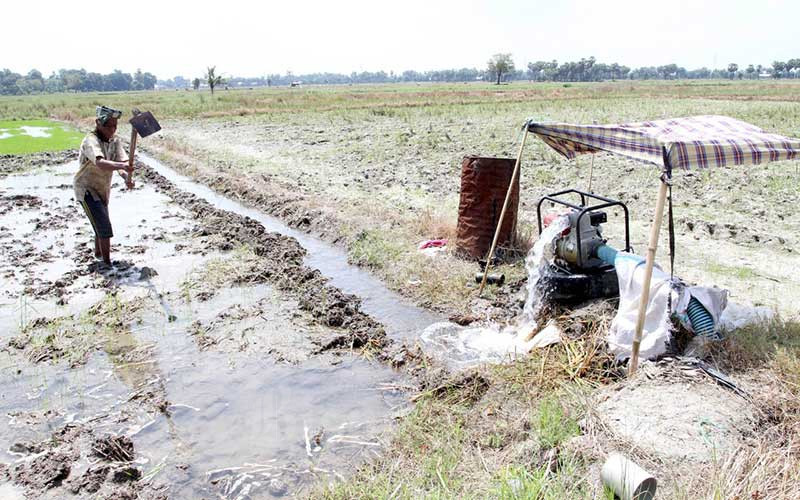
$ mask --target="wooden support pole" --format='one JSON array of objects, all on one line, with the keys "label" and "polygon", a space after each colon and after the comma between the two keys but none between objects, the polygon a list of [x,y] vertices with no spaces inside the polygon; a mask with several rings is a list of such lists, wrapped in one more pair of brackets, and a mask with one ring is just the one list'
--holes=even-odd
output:
[{"label": "wooden support pole", "polygon": [[640,346],[649,297],[650,287],[653,269],[663,215],[668,185],[665,179],[662,179],[657,198],[654,220],[651,230],[648,249],[646,257],[645,274],[639,306],[636,327],[632,347],[632,354],[629,362],[628,371],[629,376],[634,374],[638,366]]},{"label": "wooden support pole", "polygon": [[504,202],[498,222],[490,250],[486,260],[486,264],[478,295],[480,297],[484,289],[487,279],[492,258],[494,254],[501,230],[502,225],[514,186],[516,182],[521,160],[522,153],[529,133],[528,128],[528,123],[525,123],[525,131],[520,146],[514,169]]},{"label": "wooden support pole", "polygon": [[592,153],[590,166],[589,179],[588,185],[587,192],[592,193],[593,168],[594,162],[594,157],[595,159],[594,153]]}]

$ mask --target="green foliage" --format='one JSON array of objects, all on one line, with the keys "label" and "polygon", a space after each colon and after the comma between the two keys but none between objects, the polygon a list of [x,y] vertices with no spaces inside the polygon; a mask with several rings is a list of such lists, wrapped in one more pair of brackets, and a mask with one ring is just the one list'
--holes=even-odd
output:
[{"label": "green foliage", "polygon": [[156,76],[148,72],[143,73],[141,69],[137,69],[133,75],[131,89],[134,90],[149,90],[153,89],[157,81]]},{"label": "green foliage", "polygon": [[412,412],[403,419],[397,433],[394,446],[404,458],[411,461],[406,466],[398,468],[396,473],[389,471],[375,471],[365,467],[353,480],[329,486],[321,495],[324,499],[376,498],[417,498],[421,496],[428,498],[463,498],[463,487],[464,477],[458,474],[457,469],[463,459],[462,455],[470,438],[464,427],[463,414],[468,409],[433,397],[425,397],[420,400]]},{"label": "green foliage", "polygon": [[487,72],[495,78],[496,78],[496,84],[500,84],[503,76],[514,72],[515,70],[514,62],[510,53],[499,53],[494,55],[493,55],[487,64]]},{"label": "green foliage", "polygon": [[375,230],[367,230],[358,234],[351,245],[349,253],[351,261],[359,265],[375,269],[380,269],[389,262],[393,261],[403,252],[403,248],[393,241],[389,239],[392,234]]},{"label": "green foliage", "polygon": [[575,419],[568,415],[561,403],[556,396],[549,396],[541,401],[538,409],[533,418],[533,427],[537,432],[539,441],[541,446],[546,449],[553,448],[558,446],[569,439],[580,434],[580,429]]},{"label": "green foliage", "polygon": [[[800,367],[795,362],[800,354],[800,321],[775,319],[771,321],[749,325],[738,329],[731,333],[715,355],[715,360],[728,369],[741,370],[761,366],[767,364],[784,368],[788,366]],[[795,378],[800,378],[800,369],[795,372]],[[780,370],[789,373],[795,370]],[[800,384],[795,388],[800,392]]]},{"label": "green foliage", "polygon": [[[579,461],[572,457],[562,457],[562,463],[554,473],[546,466],[531,470],[521,466],[512,466],[504,468],[497,481],[497,486],[494,493],[496,498],[503,500],[556,500],[589,498],[593,497],[591,485],[584,479]],[[599,498],[603,500],[614,500],[613,492],[606,489]]]},{"label": "green foliage", "polygon": [[[68,149],[76,149],[80,144],[83,134],[63,124],[42,120],[31,120],[27,121],[0,121],[0,154],[23,154],[47,151],[56,151]],[[48,134],[48,137],[37,137],[29,134],[24,127],[35,127]]]},{"label": "green foliage", "polygon": [[732,266],[713,261],[709,261],[707,265],[707,270],[711,273],[719,275],[733,277],[742,280],[749,280],[757,277],[759,275],[752,269],[745,266]]},{"label": "green foliage", "polygon": [[49,77],[44,78],[41,72],[34,69],[24,76],[5,69],[0,71],[0,95],[20,95],[61,92],[121,91],[136,90],[153,90],[156,83],[156,78],[153,74],[139,70],[133,75],[117,70],[105,75],[80,69],[62,69],[57,73],[53,72]]}]

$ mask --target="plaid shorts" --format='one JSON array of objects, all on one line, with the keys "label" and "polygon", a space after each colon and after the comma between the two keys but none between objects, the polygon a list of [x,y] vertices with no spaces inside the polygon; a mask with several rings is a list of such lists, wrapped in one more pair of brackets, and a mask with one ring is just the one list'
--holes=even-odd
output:
[{"label": "plaid shorts", "polygon": [[80,201],[97,237],[100,238],[109,238],[113,237],[113,232],[109,217],[107,204],[100,200],[96,200],[87,190],[82,201]]}]

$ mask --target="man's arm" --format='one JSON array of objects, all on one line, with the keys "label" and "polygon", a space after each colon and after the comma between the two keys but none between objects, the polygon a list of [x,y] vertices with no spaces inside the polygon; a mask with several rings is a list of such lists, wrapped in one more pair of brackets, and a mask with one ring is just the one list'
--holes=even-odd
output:
[{"label": "man's arm", "polygon": [[114,161],[105,159],[99,155],[96,159],[95,164],[97,167],[103,171],[109,172],[118,171],[123,171],[130,172],[134,169],[130,167],[128,162]]}]

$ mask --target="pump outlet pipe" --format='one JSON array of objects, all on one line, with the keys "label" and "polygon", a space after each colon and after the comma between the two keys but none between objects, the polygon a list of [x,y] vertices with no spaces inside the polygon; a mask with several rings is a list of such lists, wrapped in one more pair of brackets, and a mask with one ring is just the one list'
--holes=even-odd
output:
[{"label": "pump outlet pipe", "polygon": [[[713,318],[706,308],[695,297],[691,297],[687,309],[687,314],[696,335],[704,336],[709,338],[714,336],[715,332],[715,326]],[[601,245],[596,248],[597,257],[607,264],[613,266],[615,265],[615,261],[618,251],[612,247],[605,245]]]}]

